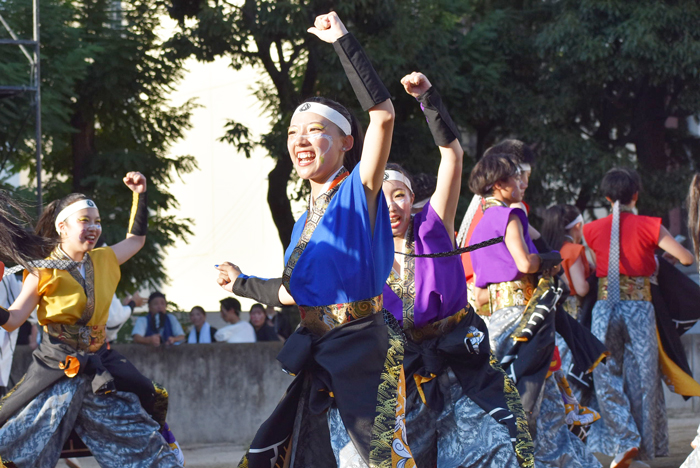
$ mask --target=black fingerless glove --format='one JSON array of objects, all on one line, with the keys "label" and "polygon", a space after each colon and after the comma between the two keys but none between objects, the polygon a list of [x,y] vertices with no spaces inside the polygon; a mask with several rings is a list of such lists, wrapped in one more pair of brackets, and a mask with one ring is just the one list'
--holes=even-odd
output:
[{"label": "black fingerless glove", "polygon": [[279,290],[283,283],[283,278],[266,279],[243,275],[239,275],[233,284],[232,291],[235,295],[252,299],[264,304],[282,308],[283,304],[279,301]]},{"label": "black fingerless glove", "polygon": [[417,97],[425,116],[434,139],[436,146],[446,146],[456,139],[461,141],[460,133],[456,125],[451,118],[436,89],[434,85],[424,93]]},{"label": "black fingerless glove", "polygon": [[540,258],[540,266],[538,272],[550,269],[558,265],[562,262],[562,258],[558,250],[539,254],[538,255]]},{"label": "black fingerless glove", "polygon": [[127,233],[138,236],[144,236],[147,234],[148,222],[147,192],[141,193],[133,192],[133,200],[128,229]]},{"label": "black fingerless glove", "polygon": [[350,32],[336,40],[333,44],[334,48],[340,59],[342,65],[362,108],[366,111],[378,104],[390,99],[391,95],[381,80],[363,49],[355,37]]},{"label": "black fingerless glove", "polygon": [[0,326],[4,325],[9,321],[10,315],[9,311],[2,307],[0,307]]}]

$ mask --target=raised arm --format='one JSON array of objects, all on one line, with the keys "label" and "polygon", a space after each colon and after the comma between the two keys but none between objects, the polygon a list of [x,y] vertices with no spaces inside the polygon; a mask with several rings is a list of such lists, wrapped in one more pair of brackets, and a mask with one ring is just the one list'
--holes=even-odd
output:
[{"label": "raised arm", "polygon": [[139,172],[130,172],[122,179],[133,193],[133,201],[128,229],[126,239],[112,246],[111,247],[115,254],[120,265],[124,263],[136,254],[145,244],[148,221],[147,194],[147,184],[145,176]]},{"label": "raised arm", "polygon": [[414,72],[402,78],[401,82],[407,93],[414,97],[419,101],[424,112],[434,139],[440,150],[441,160],[438,172],[436,189],[431,199],[431,205],[443,222],[454,244],[454,224],[460,192],[463,160],[464,152],[460,143],[460,134],[436,90],[425,75]]},{"label": "raised arm", "polygon": [[390,99],[391,96],[379,77],[361,46],[354,36],[349,33],[335,12],[317,16],[314,26],[307,31],[328,43],[332,43],[363,110],[369,111],[370,123],[367,129],[360,164],[360,176],[366,191],[371,221],[375,219],[377,196],[382,189],[384,171],[390,152],[394,122],[394,109]]}]

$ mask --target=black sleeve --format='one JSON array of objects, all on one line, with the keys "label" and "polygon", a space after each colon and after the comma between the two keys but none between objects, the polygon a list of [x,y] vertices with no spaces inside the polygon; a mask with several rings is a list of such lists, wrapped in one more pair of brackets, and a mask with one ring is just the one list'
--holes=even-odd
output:
[{"label": "black sleeve", "polygon": [[0,326],[4,325],[9,321],[10,315],[9,311],[2,307],[0,307]]},{"label": "black sleeve", "polygon": [[541,237],[533,241],[533,245],[534,244],[538,251],[538,253],[546,253],[551,251],[551,249],[544,239]]},{"label": "black sleeve", "polygon": [[356,95],[358,100],[365,111],[391,98],[390,93],[381,80],[362,47],[354,36],[350,32],[336,40],[333,44],[334,48],[340,59],[342,65]]},{"label": "black sleeve", "polygon": [[283,283],[283,278],[266,279],[243,275],[239,275],[234,284],[232,290],[233,294],[239,296],[253,299],[261,303],[277,307],[282,307],[283,305],[279,300],[279,290]]},{"label": "black sleeve", "polygon": [[147,192],[141,193],[133,192],[133,201],[131,211],[129,224],[127,232],[133,235],[140,236],[144,236],[147,234],[148,222]]},{"label": "black sleeve", "polygon": [[439,94],[433,85],[425,92],[416,98],[420,103],[436,145],[439,146],[446,146],[456,139],[461,140],[460,132],[443,103]]}]

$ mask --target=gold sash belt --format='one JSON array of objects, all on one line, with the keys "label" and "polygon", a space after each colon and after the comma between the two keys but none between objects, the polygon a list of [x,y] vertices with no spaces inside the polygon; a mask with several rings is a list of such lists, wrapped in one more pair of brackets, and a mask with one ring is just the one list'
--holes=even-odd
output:
[{"label": "gold sash belt", "polygon": [[322,336],[333,328],[348,322],[369,316],[381,312],[383,308],[383,295],[379,295],[369,299],[348,303],[323,306],[300,306],[301,325],[307,328],[313,333],[319,336]]},{"label": "gold sash belt", "polygon": [[[646,301],[650,302],[652,300],[650,286],[650,277],[632,277],[620,274],[620,300],[627,301]],[[607,300],[607,295],[608,277],[603,277],[598,279],[598,300]]]}]

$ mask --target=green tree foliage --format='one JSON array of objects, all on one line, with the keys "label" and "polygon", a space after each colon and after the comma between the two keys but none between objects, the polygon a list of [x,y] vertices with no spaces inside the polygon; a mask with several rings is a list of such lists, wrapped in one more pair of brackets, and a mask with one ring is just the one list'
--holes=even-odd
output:
[{"label": "green tree foliage", "polygon": [[[132,290],[145,283],[156,285],[166,279],[162,269],[163,249],[189,234],[191,221],[162,213],[178,204],[166,188],[175,176],[192,171],[197,166],[192,156],[167,157],[168,150],[190,126],[190,117],[194,104],[190,101],[179,107],[169,105],[167,98],[182,75],[182,61],[156,37],[165,10],[154,0],[136,0],[117,2],[107,0],[83,1],[44,0],[42,4],[42,109],[44,148],[44,171],[49,174],[44,199],[49,201],[73,192],[82,192],[94,198],[101,210],[104,238],[110,245],[124,238],[131,205],[131,193],[122,182],[123,175],[132,170],[142,171],[147,177],[151,214],[146,247],[123,267],[120,289]],[[28,109],[28,97],[19,97],[0,100],[0,128],[1,146],[7,161],[6,168],[14,171],[29,167],[33,171],[32,120],[22,129],[17,126]],[[3,46],[0,51],[0,81],[21,84],[28,82],[26,59],[16,50]],[[31,4],[26,0],[9,0],[0,4],[0,12],[22,37],[31,37]],[[18,144],[10,151],[11,143],[18,134]]]},{"label": "green tree foliage", "polygon": [[403,91],[398,79],[413,70],[423,71],[438,88],[463,132],[468,156],[462,190],[464,208],[471,197],[466,182],[472,163],[490,146],[504,138],[519,138],[535,148],[539,159],[526,197],[537,208],[557,202],[574,203],[584,210],[603,204],[596,191],[603,174],[616,164],[638,167],[645,185],[639,208],[646,214],[663,215],[682,200],[690,171],[697,167],[698,139],[687,130],[686,118],[700,112],[700,31],[694,26],[700,18],[700,5],[693,1],[555,0],[411,0],[279,2],[247,0],[241,4],[192,0],[174,0],[169,12],[182,26],[172,45],[185,57],[192,55],[204,61],[220,56],[230,57],[234,69],[251,64],[264,72],[255,90],[269,113],[272,131],[256,142],[240,122],[230,122],[222,139],[238,146],[248,157],[255,145],[262,145],[277,163],[269,178],[268,201],[283,244],[288,244],[293,221],[287,195],[288,182],[295,179],[285,146],[284,132],[296,103],[318,93],[349,105],[364,120],[332,49],[305,32],[316,15],[335,9],[351,31],[358,36],[393,95],[397,118],[391,158],[414,172],[435,173],[439,158],[418,107]]}]

